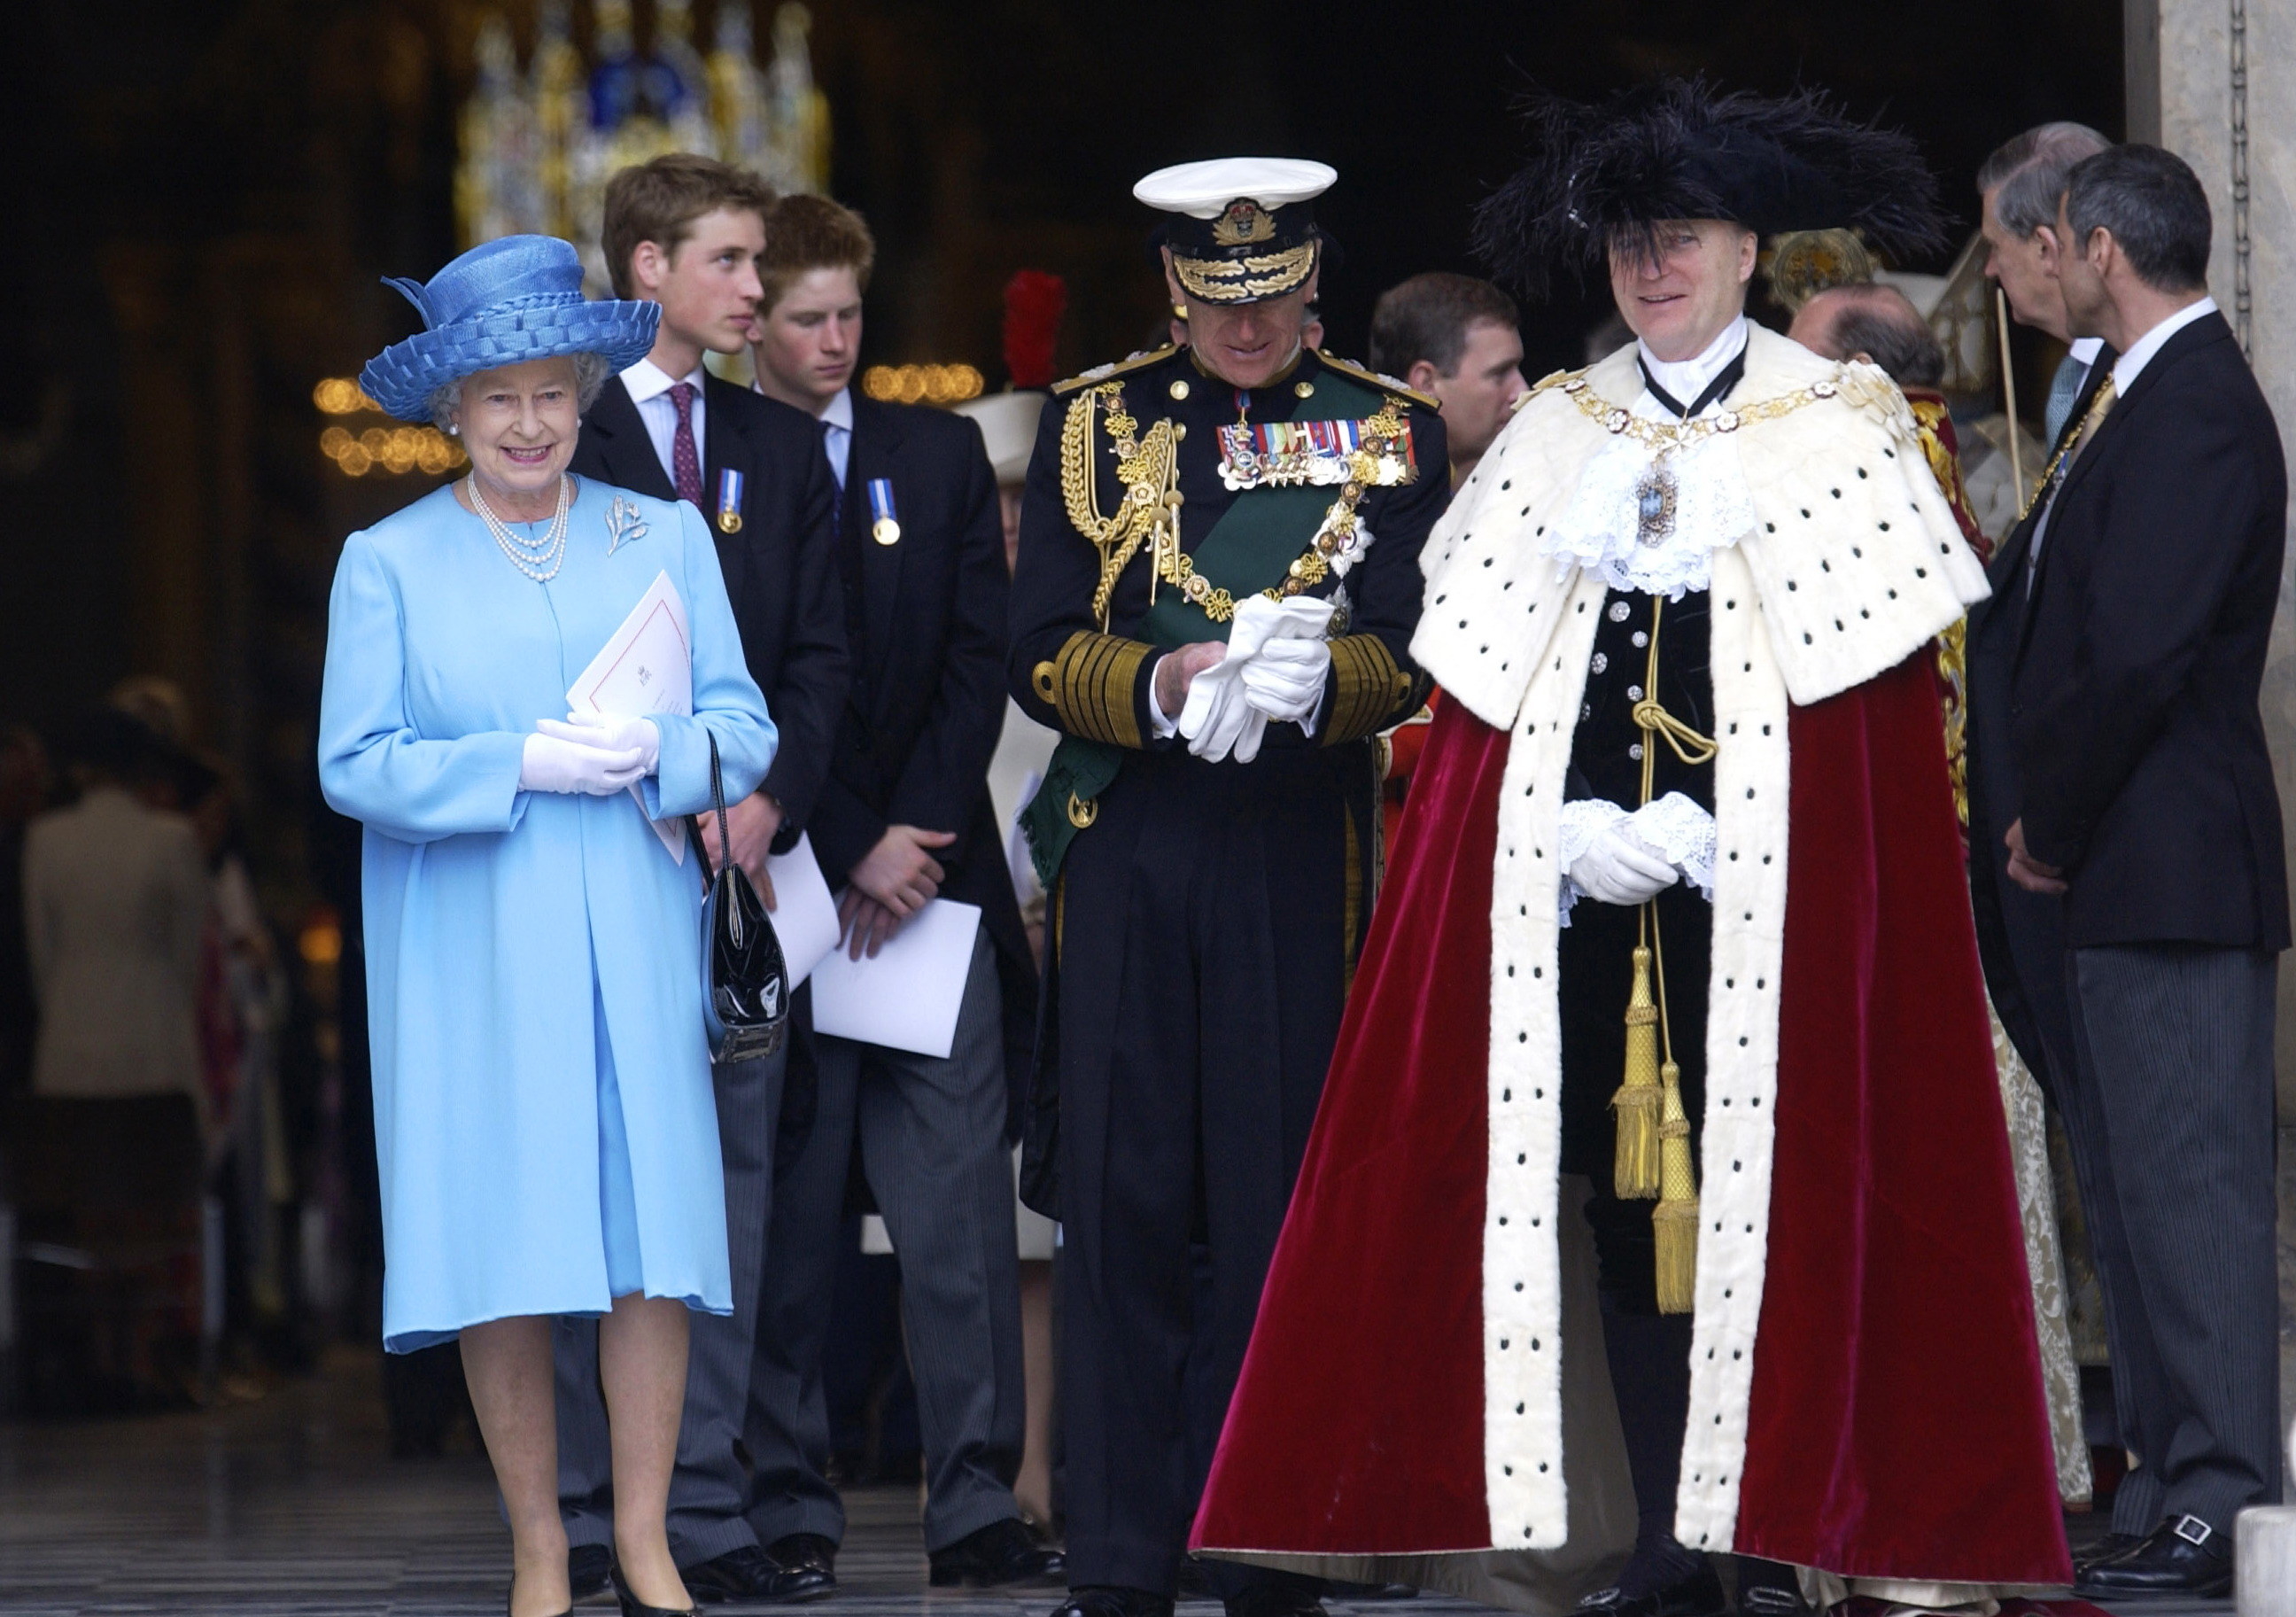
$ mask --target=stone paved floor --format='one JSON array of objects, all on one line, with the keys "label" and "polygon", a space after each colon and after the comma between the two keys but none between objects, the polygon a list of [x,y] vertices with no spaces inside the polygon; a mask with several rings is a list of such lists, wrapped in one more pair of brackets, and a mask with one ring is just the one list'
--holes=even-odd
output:
[{"label": "stone paved floor", "polygon": [[[71,1424],[0,1424],[0,1613],[17,1617],[78,1617],[84,1613],[233,1613],[236,1617],[438,1617],[501,1611],[508,1548],[484,1461],[475,1454],[413,1463],[388,1459],[373,1359],[345,1352],[319,1375],[220,1412]],[[843,1591],[818,1617],[1045,1617],[1051,1597],[928,1592],[914,1490],[881,1487],[851,1495],[852,1526],[839,1565]],[[1407,1603],[1331,1603],[1335,1617],[1482,1617],[1485,1607],[1424,1596]],[[2231,1610],[2223,1602],[2202,1607],[2128,1607],[2149,1617]],[[1182,1617],[1218,1617],[1217,1605],[1184,1606]]]}]

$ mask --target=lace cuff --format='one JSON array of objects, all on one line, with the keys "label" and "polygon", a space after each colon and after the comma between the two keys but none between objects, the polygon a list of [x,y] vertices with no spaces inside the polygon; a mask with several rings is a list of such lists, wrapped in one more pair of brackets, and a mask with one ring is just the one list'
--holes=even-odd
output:
[{"label": "lace cuff", "polygon": [[1558,896],[1558,925],[1568,928],[1572,907],[1586,893],[1569,875],[1571,868],[1603,832],[1632,817],[1623,807],[1604,798],[1588,798],[1566,802],[1560,812],[1558,862],[1562,873]]},{"label": "lace cuff", "polygon": [[1710,903],[1712,899],[1718,838],[1715,820],[1710,813],[1682,792],[1669,792],[1626,817],[1629,833],[1674,866]]}]

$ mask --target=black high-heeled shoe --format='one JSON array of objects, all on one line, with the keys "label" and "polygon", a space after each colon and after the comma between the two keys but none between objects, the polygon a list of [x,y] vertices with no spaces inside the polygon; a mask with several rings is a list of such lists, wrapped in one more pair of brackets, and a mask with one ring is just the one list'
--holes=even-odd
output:
[{"label": "black high-heeled shoe", "polygon": [[611,1579],[619,1606],[621,1617],[698,1617],[695,1608],[690,1607],[682,1609],[656,1607],[641,1601],[630,1588],[624,1578],[621,1567],[618,1564],[611,1569]]}]

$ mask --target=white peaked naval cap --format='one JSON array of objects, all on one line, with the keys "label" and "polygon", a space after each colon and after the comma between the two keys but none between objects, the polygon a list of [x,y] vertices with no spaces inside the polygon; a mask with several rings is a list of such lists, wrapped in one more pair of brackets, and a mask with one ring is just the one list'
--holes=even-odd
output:
[{"label": "white peaked naval cap", "polygon": [[1335,168],[1314,160],[1278,158],[1225,158],[1185,163],[1158,169],[1138,181],[1133,189],[1136,199],[1152,209],[1201,219],[1217,218],[1233,201],[1248,198],[1268,210],[1311,200],[1325,192],[1337,179]]}]

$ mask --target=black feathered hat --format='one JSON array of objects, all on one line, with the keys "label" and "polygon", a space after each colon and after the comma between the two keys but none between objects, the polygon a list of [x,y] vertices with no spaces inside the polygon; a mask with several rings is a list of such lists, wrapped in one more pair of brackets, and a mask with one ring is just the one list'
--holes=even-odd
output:
[{"label": "black feathered hat", "polygon": [[1908,135],[1851,119],[1820,90],[1776,98],[1718,92],[1704,80],[1666,78],[1628,89],[1595,105],[1536,91],[1518,102],[1533,135],[1529,162],[1477,209],[1474,246],[1497,275],[1540,291],[1558,264],[1582,274],[1614,245],[1649,241],[1660,222],[1706,218],[1731,219],[1764,236],[1792,230],[1855,226],[1877,248],[1903,256],[1933,249],[1945,240],[1936,183]]}]

